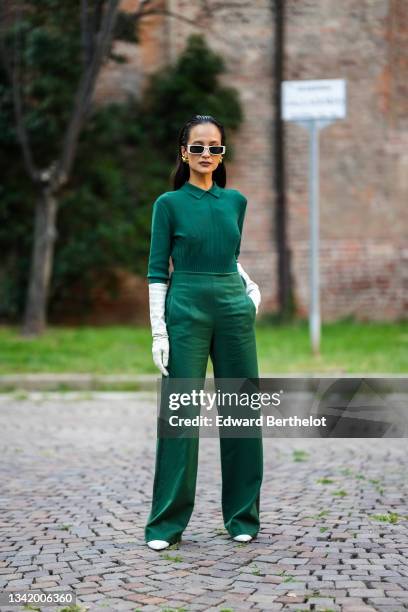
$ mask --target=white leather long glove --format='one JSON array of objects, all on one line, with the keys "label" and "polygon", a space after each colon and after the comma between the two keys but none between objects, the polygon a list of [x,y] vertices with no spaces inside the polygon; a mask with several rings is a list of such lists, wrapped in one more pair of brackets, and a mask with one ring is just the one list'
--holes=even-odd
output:
[{"label": "white leather long glove", "polygon": [[164,375],[168,377],[168,372],[166,368],[168,364],[169,352],[169,343],[167,329],[165,321],[165,303],[168,287],[166,283],[149,283],[149,298],[150,318],[153,341],[152,350],[153,360],[155,364]]},{"label": "white leather long glove", "polygon": [[259,287],[254,281],[250,279],[249,275],[246,273],[241,264],[237,261],[237,266],[240,276],[244,279],[246,286],[246,291],[247,295],[251,298],[254,303],[256,310],[256,314],[258,311],[259,305],[261,301],[261,296],[260,292]]}]

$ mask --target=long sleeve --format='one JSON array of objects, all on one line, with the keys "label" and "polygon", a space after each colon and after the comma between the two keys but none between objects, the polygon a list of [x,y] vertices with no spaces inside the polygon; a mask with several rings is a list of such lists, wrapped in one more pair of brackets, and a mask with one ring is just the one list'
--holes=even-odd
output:
[{"label": "long sleeve", "polygon": [[238,244],[236,248],[235,255],[237,261],[240,253],[241,240],[242,236],[243,226],[246,210],[247,204],[247,200],[245,197],[245,200],[242,205],[238,220],[238,225],[240,233],[240,238]]},{"label": "long sleeve", "polygon": [[153,205],[151,232],[151,238],[147,277],[149,284],[154,283],[167,283],[169,276],[169,259],[171,251],[171,239],[172,233],[168,207],[165,197],[159,196]]}]

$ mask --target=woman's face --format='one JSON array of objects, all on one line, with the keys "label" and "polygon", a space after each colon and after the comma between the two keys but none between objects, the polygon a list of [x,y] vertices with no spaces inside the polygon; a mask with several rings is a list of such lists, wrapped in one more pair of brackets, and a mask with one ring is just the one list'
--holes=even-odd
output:
[{"label": "woman's face", "polygon": [[[182,154],[188,158],[188,163],[190,167],[190,172],[194,171],[200,174],[205,174],[212,173],[217,167],[221,161],[221,155],[212,155],[205,149],[202,154],[189,154],[183,145],[181,148]],[[193,126],[190,130],[189,138],[187,144],[217,145],[221,145],[221,133],[217,126],[212,123],[203,123]]]}]

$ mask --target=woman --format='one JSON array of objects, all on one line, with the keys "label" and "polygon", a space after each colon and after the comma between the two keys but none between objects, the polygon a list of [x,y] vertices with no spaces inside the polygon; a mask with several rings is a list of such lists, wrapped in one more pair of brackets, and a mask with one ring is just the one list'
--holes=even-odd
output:
[{"label": "woman", "polygon": [[[152,351],[154,362],[162,373],[162,382],[169,379],[205,379],[209,355],[213,364],[214,378],[257,378],[258,374],[255,332],[255,319],[261,298],[258,285],[252,281],[238,262],[242,232],[247,200],[238,190],[225,188],[226,172],[222,156],[226,152],[224,127],[210,115],[195,115],[180,131],[178,147],[178,165],[174,174],[174,189],[159,196],[153,205],[151,241],[148,270],[150,313],[153,341]],[[151,549],[160,550],[181,540],[181,536],[189,521],[194,505],[199,437],[161,437],[158,432],[152,506],[145,530],[145,539]],[[225,528],[236,541],[250,541],[259,531],[259,505],[263,468],[262,437],[220,437],[222,480],[222,508]],[[168,287],[170,255],[174,268]]]}]

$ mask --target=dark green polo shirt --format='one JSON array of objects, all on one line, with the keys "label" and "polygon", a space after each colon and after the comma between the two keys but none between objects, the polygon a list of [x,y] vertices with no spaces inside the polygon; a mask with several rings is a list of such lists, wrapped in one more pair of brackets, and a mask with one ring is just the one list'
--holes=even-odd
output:
[{"label": "dark green polo shirt", "polygon": [[219,187],[215,182],[208,191],[186,182],[180,189],[163,193],[156,200],[153,205],[151,231],[151,239],[147,278],[149,283],[166,283],[169,278],[169,257],[172,259],[174,270],[198,272],[236,272],[247,201],[246,197],[237,190]]}]

